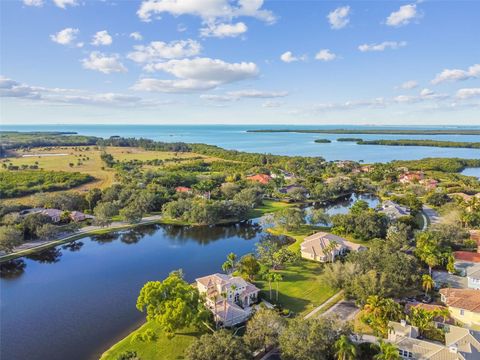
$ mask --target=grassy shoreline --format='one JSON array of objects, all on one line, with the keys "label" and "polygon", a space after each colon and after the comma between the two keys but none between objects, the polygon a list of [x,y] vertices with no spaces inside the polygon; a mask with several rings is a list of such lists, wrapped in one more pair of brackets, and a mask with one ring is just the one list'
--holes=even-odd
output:
[{"label": "grassy shoreline", "polygon": [[303,130],[301,129],[260,129],[256,130],[247,130],[247,132],[258,133],[310,133],[333,134],[383,134],[406,135],[476,135],[480,135],[480,130],[475,129],[455,130],[444,129],[432,130],[419,130],[411,129],[407,130],[383,129],[370,130],[366,129],[328,129],[330,130],[322,129]]},{"label": "grassy shoreline", "polygon": [[[73,234],[63,238],[43,243],[38,246],[8,254],[0,255],[0,263],[12,260],[21,257],[29,255],[77,240],[93,235],[100,235],[144,225],[159,224],[185,226],[205,226],[203,225],[190,223],[179,220],[162,218],[149,221],[145,221],[134,224],[123,224],[123,225],[94,230],[78,234]],[[294,205],[292,204],[278,201],[264,200],[264,203],[260,206],[250,211],[248,218],[248,220],[261,217],[266,214],[275,212],[287,207]],[[232,220],[222,220],[214,225],[224,225],[237,223],[242,220],[230,219]]]}]

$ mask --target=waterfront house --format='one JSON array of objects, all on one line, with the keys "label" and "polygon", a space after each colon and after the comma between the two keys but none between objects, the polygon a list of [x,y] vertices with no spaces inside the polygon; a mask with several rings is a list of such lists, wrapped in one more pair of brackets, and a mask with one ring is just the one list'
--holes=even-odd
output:
[{"label": "waterfront house", "polygon": [[306,188],[300,185],[293,184],[280,188],[278,191],[278,192],[286,195],[293,194],[297,192],[300,192],[306,194],[304,195],[308,195],[307,192],[308,192]]},{"label": "waterfront house", "polygon": [[279,169],[271,173],[270,177],[274,179],[277,178],[282,178],[285,180],[291,180],[295,178],[295,175],[291,173],[281,169]]},{"label": "waterfront house", "polygon": [[69,215],[70,219],[75,222],[79,222],[83,221],[87,219],[93,219],[94,217],[95,216],[85,214],[79,211],[73,211],[69,213]]},{"label": "waterfront house", "polygon": [[440,290],[441,300],[448,308],[453,318],[460,322],[469,326],[480,326],[480,290],[468,289],[464,289],[444,288]]},{"label": "waterfront house", "polygon": [[413,172],[408,172],[403,174],[399,176],[399,182],[403,184],[407,184],[414,183],[418,182],[424,178],[424,176],[423,172],[417,171]]},{"label": "waterfront house", "polygon": [[255,175],[247,176],[247,180],[257,182],[263,184],[268,184],[272,179],[272,177],[270,175],[266,174],[257,174]]},{"label": "waterfront house", "polygon": [[192,191],[193,190],[189,187],[181,186],[179,186],[175,188],[175,191],[178,193],[191,193]]},{"label": "waterfront house", "polygon": [[387,215],[391,220],[396,220],[404,216],[408,216],[411,214],[410,213],[409,209],[394,202],[389,200],[388,200],[384,202],[383,201],[382,206],[380,211]]},{"label": "waterfront house", "polygon": [[400,357],[405,360],[411,360],[415,359],[422,360],[471,360],[480,358],[480,333],[475,331],[456,326],[443,324],[437,324],[445,333],[445,342],[442,343],[419,339],[419,331],[417,327],[408,324],[403,319],[400,323],[391,321],[388,324],[389,332],[388,337],[388,341],[397,347]]},{"label": "waterfront house", "polygon": [[196,279],[196,285],[200,293],[205,295],[205,304],[210,311],[214,314],[215,321],[223,326],[232,326],[246,321],[250,316],[254,305],[258,300],[258,294],[260,290],[257,287],[240,277],[217,273]]},{"label": "waterfront house", "polygon": [[336,257],[340,256],[349,251],[358,251],[365,250],[365,247],[347,240],[339,236],[329,233],[323,232],[319,232],[305,238],[301,245],[301,256],[306,259],[322,262],[334,261]]}]

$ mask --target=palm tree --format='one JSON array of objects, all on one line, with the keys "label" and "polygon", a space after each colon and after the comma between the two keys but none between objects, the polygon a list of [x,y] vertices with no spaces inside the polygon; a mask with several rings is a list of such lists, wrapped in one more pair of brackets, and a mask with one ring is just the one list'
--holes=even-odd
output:
[{"label": "palm tree", "polygon": [[223,271],[229,274],[235,269],[236,265],[237,255],[233,253],[229,253],[227,256],[227,260],[223,263],[222,268]]},{"label": "palm tree", "polygon": [[275,281],[276,285],[276,300],[278,303],[279,286],[279,282],[283,280],[283,278],[281,274],[277,273],[273,273],[273,281]]},{"label": "palm tree", "polygon": [[379,341],[380,353],[374,356],[374,360],[401,360],[397,347],[390,343],[386,342],[385,342],[381,339],[379,339]]},{"label": "palm tree", "polygon": [[338,245],[338,241],[337,243],[335,240],[333,240],[326,246],[325,250],[332,262],[333,263],[335,256],[335,251]]},{"label": "palm tree", "polygon": [[374,316],[379,316],[382,310],[382,304],[384,299],[377,295],[372,295],[368,297],[366,302],[363,308],[363,310],[366,314],[370,314]]},{"label": "palm tree", "polygon": [[336,354],[337,360],[352,360],[356,359],[357,354],[357,350],[356,345],[352,342],[348,336],[344,335],[342,335],[335,343]]},{"label": "palm tree", "polygon": [[431,254],[427,256],[426,255],[425,262],[429,268],[429,275],[432,276],[432,268],[440,264],[439,263],[437,256],[433,255],[435,254]]},{"label": "palm tree", "polygon": [[263,277],[267,282],[268,280],[269,288],[269,297],[271,300],[272,296],[272,288],[271,284],[274,279],[275,274],[269,271],[263,275]]},{"label": "palm tree", "polygon": [[424,274],[422,277],[422,287],[425,291],[425,295],[427,295],[427,293],[431,291],[435,283],[431,276],[429,275]]}]

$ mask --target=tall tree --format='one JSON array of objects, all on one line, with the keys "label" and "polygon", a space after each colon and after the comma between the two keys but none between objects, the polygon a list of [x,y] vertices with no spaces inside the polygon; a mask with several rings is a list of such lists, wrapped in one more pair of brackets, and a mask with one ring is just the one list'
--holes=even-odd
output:
[{"label": "tall tree", "polygon": [[232,333],[226,330],[220,330],[210,334],[205,334],[195,341],[186,349],[185,356],[186,360],[248,360],[252,358],[249,348],[244,344],[241,337],[234,336]]},{"label": "tall tree", "polygon": [[336,356],[337,360],[355,360],[357,355],[357,350],[356,345],[352,342],[348,336],[344,335],[342,335],[335,343]]},{"label": "tall tree", "polygon": [[262,349],[266,351],[270,348],[278,346],[279,337],[286,325],[286,320],[279,315],[276,311],[262,308],[255,312],[254,316],[247,322],[246,332],[244,336],[245,341],[252,351]]},{"label": "tall tree", "polygon": [[434,285],[434,281],[432,277],[429,275],[424,274],[422,277],[422,288],[424,289],[425,293],[426,296],[428,292],[431,291]]},{"label": "tall tree", "polygon": [[229,253],[227,256],[227,260],[223,263],[222,268],[222,270],[228,274],[232,273],[235,269],[236,265],[237,255],[233,253]]},{"label": "tall tree", "polygon": [[390,343],[382,341],[380,338],[379,342],[379,346],[380,352],[376,355],[374,356],[374,360],[401,360],[398,350],[396,346]]},{"label": "tall tree", "polygon": [[23,241],[23,234],[19,229],[14,226],[0,226],[0,250],[9,253],[13,251],[15,247],[20,245]]}]

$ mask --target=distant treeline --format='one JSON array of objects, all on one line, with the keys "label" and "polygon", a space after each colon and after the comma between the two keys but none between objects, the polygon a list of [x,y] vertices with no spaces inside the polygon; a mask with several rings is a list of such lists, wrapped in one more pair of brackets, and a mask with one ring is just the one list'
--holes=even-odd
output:
[{"label": "distant treeline", "polygon": [[86,146],[95,145],[99,139],[99,138],[92,136],[87,136],[79,135],[73,132],[27,132],[5,131],[0,131],[0,157],[5,156],[7,150],[12,149],[54,146]]},{"label": "distant treeline", "polygon": [[270,133],[284,133],[288,132],[297,133],[313,133],[336,134],[387,134],[410,135],[448,135],[446,134],[455,135],[480,135],[480,130],[474,129],[442,129],[432,130],[408,129],[404,130],[400,129],[327,129],[310,130],[302,129],[264,129],[262,130],[247,130],[247,132]]},{"label": "distant treeline", "polygon": [[336,141],[341,142],[360,142],[364,140],[360,138],[347,137],[343,137],[345,138],[337,138]]},{"label": "distant treeline", "polygon": [[480,159],[472,159],[450,158],[425,158],[418,160],[392,161],[392,164],[397,167],[406,167],[411,170],[436,171],[449,172],[453,173],[462,171],[467,167],[480,167]]},{"label": "distant treeline", "polygon": [[331,140],[327,139],[317,139],[313,142],[318,143],[331,143]]},{"label": "distant treeline", "polygon": [[40,171],[20,170],[18,171],[4,171],[0,172],[0,198],[6,198],[17,197],[45,191],[49,191],[66,190],[86,183],[95,179],[90,175],[76,172],[50,171]]},{"label": "distant treeline", "polygon": [[437,147],[460,148],[476,148],[480,149],[480,142],[464,142],[448,141],[426,140],[422,140],[400,139],[398,140],[372,140],[358,141],[357,144],[362,145],[376,145],[399,146],[420,146]]}]

